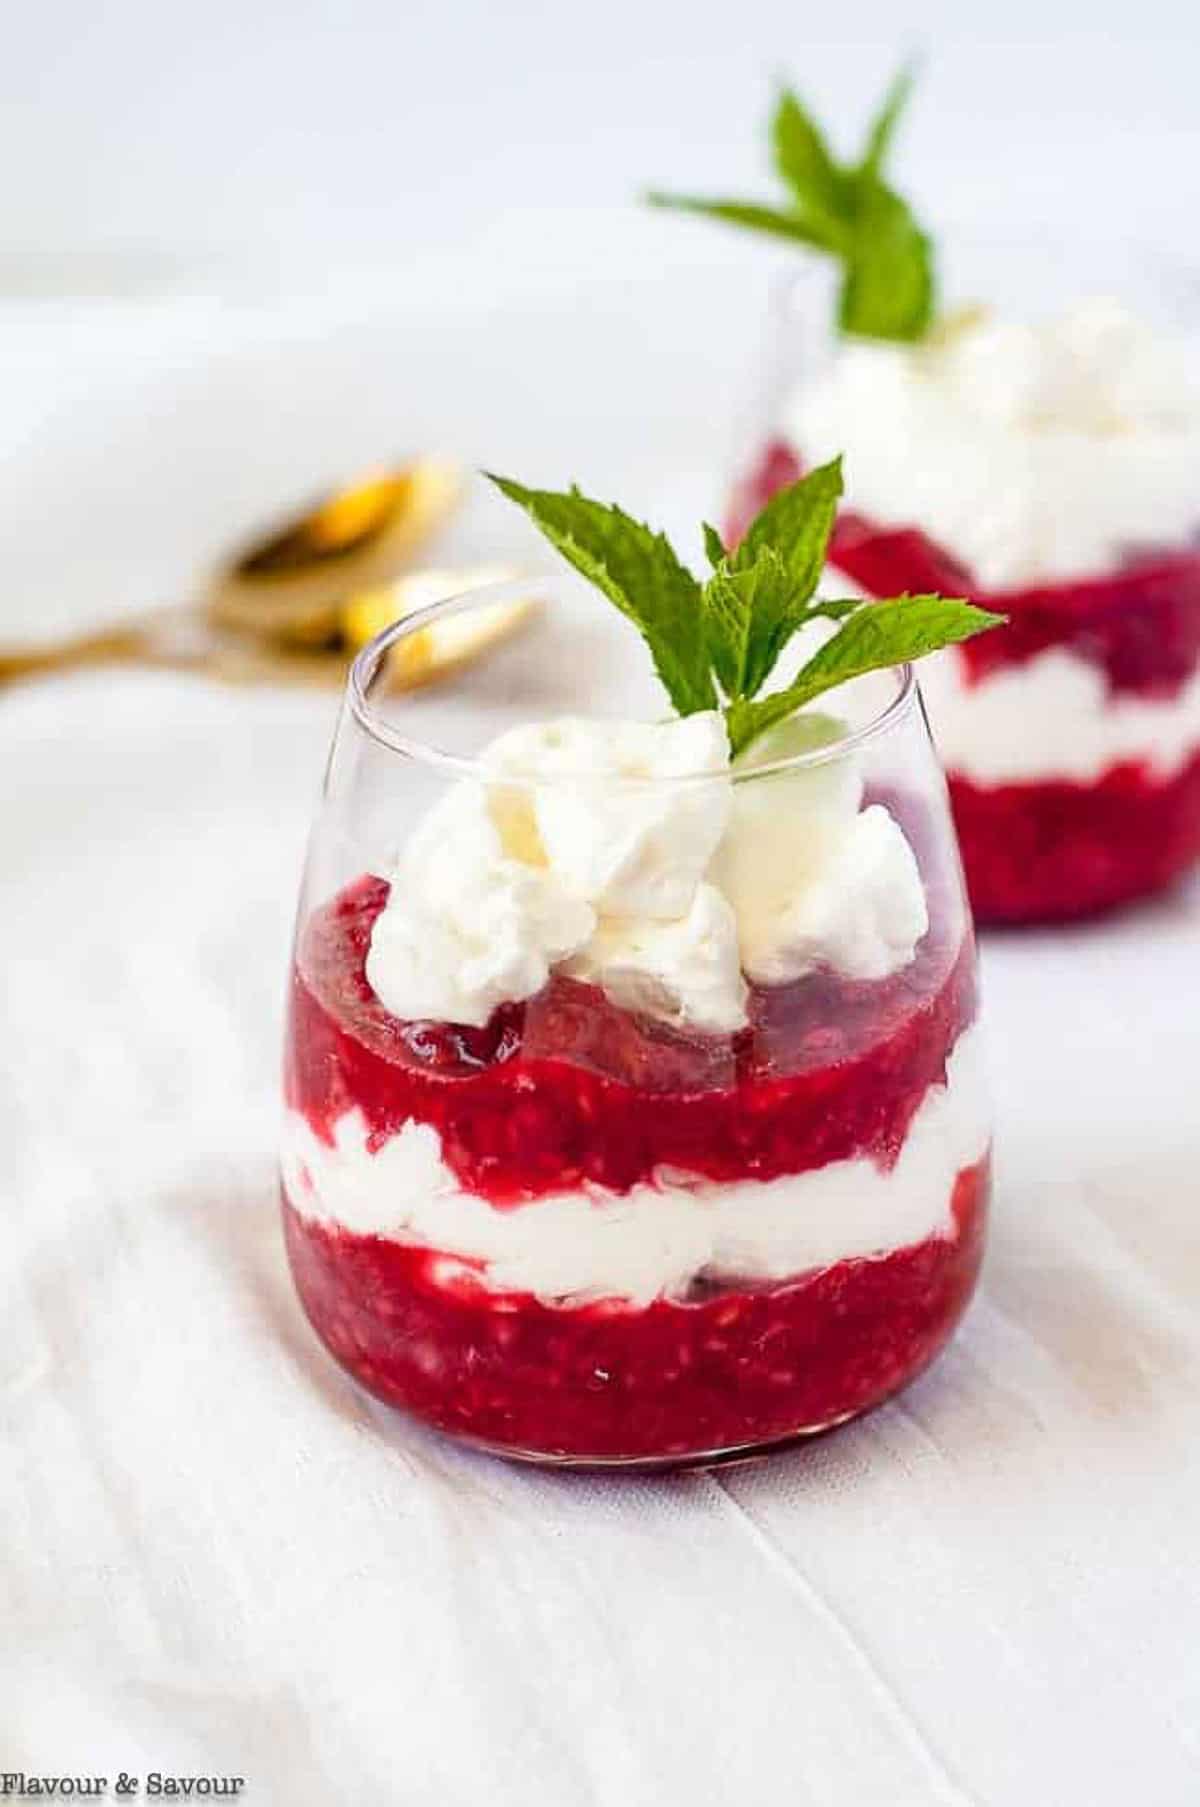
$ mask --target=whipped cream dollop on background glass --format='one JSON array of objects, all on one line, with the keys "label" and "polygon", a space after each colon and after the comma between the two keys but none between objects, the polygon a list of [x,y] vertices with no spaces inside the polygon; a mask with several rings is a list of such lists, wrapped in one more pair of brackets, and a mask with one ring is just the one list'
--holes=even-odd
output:
[{"label": "whipped cream dollop on background glass", "polygon": [[731,764],[724,722],[715,711],[657,724],[568,718],[514,728],[483,750],[480,776],[455,783],[426,816],[394,862],[388,901],[374,926],[365,972],[379,1000],[396,1017],[483,1025],[500,1003],[532,997],[555,969],[599,985],[624,1008],[704,1032],[732,1032],[746,1024],[747,981],[778,986],[824,966],[856,979],[880,979],[908,964],[928,924],[924,890],[911,847],[891,814],[878,803],[864,808],[862,776],[850,752],[814,764],[777,764],[839,737],[841,724],[815,713],[780,725]]},{"label": "whipped cream dollop on background glass", "polygon": [[983,309],[967,310],[915,346],[853,341],[842,345],[826,373],[797,397],[784,427],[808,463],[844,452],[849,505],[885,524],[919,526],[969,566],[984,588],[1003,589],[1102,573],[1131,550],[1156,545],[1176,548],[1200,529],[1200,397],[1190,388],[1181,349],[1113,302],[1095,300],[1039,327],[1002,319]]}]

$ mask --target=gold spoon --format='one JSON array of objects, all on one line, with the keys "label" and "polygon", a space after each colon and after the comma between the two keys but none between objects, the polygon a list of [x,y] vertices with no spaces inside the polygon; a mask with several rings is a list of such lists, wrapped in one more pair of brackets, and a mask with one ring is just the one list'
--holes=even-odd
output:
[{"label": "gold spoon", "polygon": [[206,597],[209,616],[220,626],[267,635],[306,645],[320,645],[339,638],[339,608],[347,593],[389,580],[406,564],[415,550],[443,523],[460,497],[462,482],[457,469],[436,459],[419,459],[395,470],[366,473],[355,482],[321,498],[309,509],[248,546],[216,574]]},{"label": "gold spoon", "polygon": [[[539,604],[532,594],[476,606],[399,638],[390,649],[386,676],[389,688],[407,689],[438,680],[470,662],[526,623]],[[426,569],[398,577],[391,584],[348,598],[340,615],[343,642],[355,651],[395,621],[442,600],[487,585],[516,578],[520,574],[509,568],[483,566],[460,569]]]},{"label": "gold spoon", "polygon": [[[494,571],[420,572],[397,578],[397,571],[449,513],[462,487],[458,471],[441,461],[420,459],[391,471],[373,472],[322,498],[309,509],[243,549],[213,579],[202,604],[154,610],[123,623],[49,646],[0,651],[0,682],[96,664],[129,664],[200,672],[234,682],[264,680],[341,682],[349,654],[402,614],[500,575]],[[401,643],[389,664],[392,681],[404,684],[427,683],[475,656],[518,625],[533,605],[525,599],[488,608],[426,630]]]}]

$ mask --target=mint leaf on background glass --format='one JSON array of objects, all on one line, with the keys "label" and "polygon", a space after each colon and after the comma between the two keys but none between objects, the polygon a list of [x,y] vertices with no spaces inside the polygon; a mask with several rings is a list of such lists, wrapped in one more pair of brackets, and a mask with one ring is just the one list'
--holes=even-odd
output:
[{"label": "mint leaf on background glass", "polygon": [[868,131],[867,146],[860,166],[860,172],[869,176],[878,177],[885,162],[898,124],[907,106],[914,84],[914,69],[912,63],[906,63],[894,78]]},{"label": "mint leaf on background glass", "polygon": [[849,191],[854,178],[839,168],[820,129],[793,93],[784,89],[771,123],[771,141],[776,171],[791,191],[796,209],[809,217],[814,233],[824,238],[827,249],[837,250],[846,238],[846,219],[852,197]]},{"label": "mint leaf on background glass", "polygon": [[[815,470],[773,497],[748,528],[738,548],[726,553],[714,529],[704,527],[706,548],[714,569],[703,585],[690,573],[664,538],[617,507],[590,500],[574,488],[565,492],[535,490],[488,472],[491,481],[522,508],[557,549],[634,623],[645,640],[668,695],[680,716],[722,706],[733,756],[816,697],[851,679],[913,660],[1003,622],[1004,618],[962,600],[930,595],[822,600],[815,596],[841,491],[841,459]],[[837,627],[786,686],[764,697],[758,694],[783,650],[797,632],[816,621],[832,621]]]},{"label": "mint leaf on background glass", "polygon": [[881,174],[912,88],[912,70],[906,66],[893,81],[870,125],[864,150],[857,162],[838,162],[815,119],[793,92],[783,91],[772,119],[771,140],[775,167],[789,194],[780,206],[726,199],[712,200],[653,192],[647,197],[651,205],[697,213],[808,245],[840,262],[842,274],[838,304],[838,329],[856,336],[903,342],[917,341],[927,333],[935,314],[936,292],[932,246],[907,203]]},{"label": "mint leaf on background glass", "polygon": [[804,244],[818,250],[830,250],[827,237],[820,229],[809,224],[797,213],[786,208],[727,199],[712,199],[679,195],[669,195],[653,191],[645,197],[651,206],[696,214]]},{"label": "mint leaf on background glass", "polygon": [[857,233],[855,254],[847,261],[839,293],[837,322],[844,334],[914,342],[924,337],[932,323],[935,305],[935,284],[931,243],[899,196],[880,182],[864,183],[857,204]]}]

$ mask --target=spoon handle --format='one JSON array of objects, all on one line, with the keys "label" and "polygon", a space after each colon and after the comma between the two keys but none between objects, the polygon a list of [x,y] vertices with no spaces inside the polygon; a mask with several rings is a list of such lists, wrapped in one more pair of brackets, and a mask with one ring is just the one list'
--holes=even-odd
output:
[{"label": "spoon handle", "polygon": [[123,627],[111,627],[71,638],[48,646],[34,646],[0,652],[0,685],[50,673],[100,665],[153,663],[149,648],[150,636],[144,623],[135,622]]},{"label": "spoon handle", "polygon": [[292,648],[258,636],[222,628],[195,607],[183,606],[164,609],[49,646],[0,652],[0,686],[46,675],[102,666],[139,667],[190,672],[237,684],[268,681],[336,684],[344,680],[347,655],[332,649]]}]

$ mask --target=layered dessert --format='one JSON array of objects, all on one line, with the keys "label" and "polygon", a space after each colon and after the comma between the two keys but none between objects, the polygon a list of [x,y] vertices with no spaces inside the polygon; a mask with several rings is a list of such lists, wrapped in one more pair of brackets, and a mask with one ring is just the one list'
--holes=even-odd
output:
[{"label": "layered dessert", "polygon": [[843,162],[795,95],[783,95],[771,126],[774,162],[787,194],[779,206],[661,196],[659,200],[798,243],[825,255],[840,272],[833,334],[787,316],[776,352],[790,365],[793,337],[809,366],[801,383],[784,382],[773,400],[771,426],[732,500],[727,528],[732,539],[771,494],[837,448],[847,454],[847,507],[830,547],[834,571],[874,596],[929,589],[971,597],[1008,619],[987,641],[943,653],[922,676],[936,740],[946,766],[971,897],[979,919],[999,923],[1064,920],[1105,910],[1166,886],[1200,858],[1200,396],[1190,385],[1182,344],[1110,300],[1093,300],[1030,324],[980,305],[951,311],[939,306],[932,241],[883,173],[908,88],[903,77],[874,118],[860,156]]},{"label": "layered dessert", "polygon": [[[509,1451],[580,1460],[676,1459],[768,1444],[860,1412],[912,1377],[945,1341],[971,1293],[980,1258],[987,1187],[988,1124],[979,1082],[973,949],[961,906],[918,817],[863,796],[851,759],[811,772],[733,783],[717,716],[660,727],[558,721],[517,735],[522,773],[550,778],[542,789],[466,783],[436,805],[389,878],[363,876],[314,913],[301,936],[293,978],[284,1167],[288,1248],[304,1306],[331,1351],[368,1388],[445,1430]],[[624,769],[677,770],[698,756],[720,779],[699,792],[634,794],[564,780],[572,756],[609,757]],[[513,741],[491,755],[509,770]]]},{"label": "layered dessert", "polygon": [[[862,729],[792,700],[883,662],[879,646],[977,631],[981,619],[955,605],[823,604],[811,597],[837,490],[822,472],[751,528],[752,549],[699,585],[649,531],[578,496],[523,491],[520,499],[640,626],[679,715],[653,722],[569,716],[512,725],[449,777],[381,869],[360,873],[303,915],[292,978],[282,1172],[287,1246],[301,1301],[328,1349],[368,1389],[441,1429],[502,1453],[570,1463],[674,1463],[749,1451],[828,1427],[874,1404],[918,1373],[947,1339],[973,1289],[981,1255],[989,1176],[989,1123],[980,1081],[974,948],[954,848],[932,764],[910,679],[892,679],[892,705]],[[780,692],[758,695],[790,632],[828,608],[842,624]],[[879,611],[869,659],[850,615]]]},{"label": "layered dessert", "polygon": [[1037,329],[974,312],[915,348],[852,344],[785,411],[782,434],[766,446],[732,510],[730,529],[835,444],[847,446],[848,504],[829,548],[835,572],[874,595],[932,588],[969,596],[1007,615],[1007,626],[984,640],[947,650],[924,669],[922,683],[950,790],[976,915],[990,923],[1064,919],[1105,909],[1162,888],[1200,858],[1200,411],[1170,345],[1111,303],[1091,303]]}]

